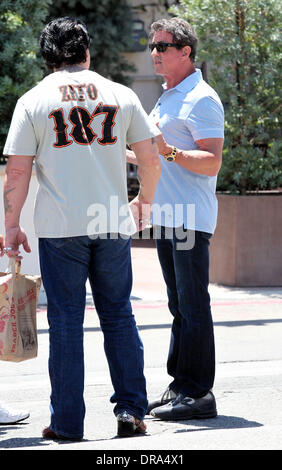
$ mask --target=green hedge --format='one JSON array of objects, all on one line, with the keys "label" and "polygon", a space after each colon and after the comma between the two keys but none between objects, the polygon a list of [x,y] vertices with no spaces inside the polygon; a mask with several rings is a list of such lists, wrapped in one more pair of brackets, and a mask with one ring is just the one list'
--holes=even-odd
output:
[{"label": "green hedge", "polygon": [[218,92],[224,104],[225,110],[225,142],[223,154],[223,164],[218,179],[218,190],[242,194],[251,191],[276,189],[282,186],[282,143],[280,134],[281,112],[281,37],[280,33],[281,21],[281,3],[274,0],[181,0],[180,5],[173,8],[171,13],[186,19],[194,26],[199,39],[198,59],[208,64],[208,81]]},{"label": "green hedge", "polygon": [[1,0],[0,5],[0,163],[6,163],[2,153],[15,105],[18,98],[42,79],[47,72],[44,64],[38,53],[38,42],[41,31],[47,22],[55,17],[68,16],[78,17],[86,22],[92,41],[90,49],[92,63],[90,68],[111,79],[128,85],[130,81],[127,73],[134,71],[134,67],[127,62],[122,53],[126,50],[131,38],[131,10],[126,1],[100,0]]},{"label": "green hedge", "polygon": [[[30,88],[36,84],[42,77],[43,73],[42,67],[44,63],[37,57],[38,43],[39,35],[43,27],[43,22],[45,19],[52,0],[42,0],[39,2],[36,0],[1,0],[0,7],[0,155],[1,157],[12,115],[17,99]],[[3,157],[0,163],[4,163]]]}]

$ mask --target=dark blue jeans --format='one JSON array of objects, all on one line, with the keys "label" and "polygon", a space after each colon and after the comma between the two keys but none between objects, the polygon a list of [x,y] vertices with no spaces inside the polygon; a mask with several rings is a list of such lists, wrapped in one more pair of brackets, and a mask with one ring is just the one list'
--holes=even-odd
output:
[{"label": "dark blue jeans", "polygon": [[139,419],[143,419],[147,408],[146,384],[143,372],[144,366],[143,347],[132,311],[130,300],[132,281],[130,246],[130,240],[119,237],[115,239],[96,238],[92,239],[87,236],[68,238],[39,238],[39,252],[42,278],[47,297],[50,341],[49,370],[51,385],[51,429],[58,434],[78,438],[82,437],[85,412],[85,405],[83,396],[84,382],[83,326],[86,296],[86,282],[89,277],[96,309],[104,336],[104,347],[108,362],[116,404],[113,412],[117,414],[125,410]]},{"label": "dark blue jeans", "polygon": [[[171,238],[165,238],[165,228],[161,226],[161,238],[156,240],[158,254],[164,278],[167,288],[169,310],[173,316],[170,345],[167,364],[167,372],[174,379],[169,387],[177,393],[181,393],[194,398],[204,396],[213,386],[215,371],[215,353],[213,325],[210,306],[210,298],[208,290],[209,278],[209,239],[211,235],[207,233],[186,231],[185,235],[194,238],[193,246],[188,249],[179,249],[183,243],[187,243],[185,239],[179,240],[177,229],[173,229]],[[184,233],[182,229],[181,239]]]}]

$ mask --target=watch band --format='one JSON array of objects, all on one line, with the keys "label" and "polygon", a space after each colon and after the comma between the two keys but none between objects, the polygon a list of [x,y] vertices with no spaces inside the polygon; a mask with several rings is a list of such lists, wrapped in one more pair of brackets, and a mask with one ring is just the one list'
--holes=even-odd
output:
[{"label": "watch band", "polygon": [[177,150],[175,146],[174,145],[172,152],[168,154],[164,155],[165,160],[169,162],[171,162],[175,161]]}]

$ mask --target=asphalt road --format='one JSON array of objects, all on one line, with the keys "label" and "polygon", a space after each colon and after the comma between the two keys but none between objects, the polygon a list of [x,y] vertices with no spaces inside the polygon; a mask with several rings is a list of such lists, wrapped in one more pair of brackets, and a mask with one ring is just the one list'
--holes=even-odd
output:
[{"label": "asphalt road", "polygon": [[[144,436],[122,439],[116,437],[116,422],[109,399],[113,392],[103,348],[103,339],[96,313],[89,294],[85,320],[85,363],[86,367],[85,390],[86,414],[84,440],[78,443],[45,441],[41,438],[42,428],[49,424],[49,399],[50,389],[48,375],[48,329],[45,304],[38,307],[38,329],[39,351],[37,358],[20,363],[1,362],[0,400],[12,407],[30,411],[30,418],[18,425],[0,426],[0,450],[94,450],[97,464],[117,464],[124,467],[134,463],[149,464],[146,458],[159,458],[161,452],[170,456],[170,464],[183,464],[182,457],[190,451],[215,450],[282,450],[282,288],[229,288],[211,285],[210,289],[215,330],[217,368],[214,392],[217,401],[218,417],[213,419],[170,422],[163,422],[147,416],[148,434]],[[132,294],[132,302],[136,319],[145,350],[145,370],[149,398],[155,397],[165,389],[170,379],[167,375],[165,366],[170,332],[171,319],[166,302],[166,295],[154,249],[146,250],[135,248],[132,253],[135,278]],[[108,461],[117,451],[124,460]],[[127,461],[126,457],[131,450],[136,450],[136,456]]]}]

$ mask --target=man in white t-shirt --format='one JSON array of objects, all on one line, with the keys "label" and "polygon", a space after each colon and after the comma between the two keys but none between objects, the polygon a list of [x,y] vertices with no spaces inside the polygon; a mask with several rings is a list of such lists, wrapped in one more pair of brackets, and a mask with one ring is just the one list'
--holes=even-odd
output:
[{"label": "man in white t-shirt", "polygon": [[[132,282],[130,251],[130,235],[146,226],[160,172],[159,157],[154,139],[159,133],[157,127],[151,124],[136,95],[128,88],[106,79],[90,70],[89,37],[86,27],[81,21],[70,18],[60,18],[50,22],[43,30],[40,40],[41,51],[46,63],[53,72],[19,99],[15,109],[3,154],[9,156],[4,187],[6,240],[6,246],[12,248],[8,256],[19,256],[20,244],[28,253],[30,249],[25,233],[19,224],[20,213],[26,197],[34,160],[39,185],[34,212],[35,233],[39,239],[40,268],[48,302],[48,319],[50,327],[50,345],[49,370],[51,385],[51,423],[43,432],[43,438],[60,439],[82,439],[85,408],[83,397],[84,381],[83,346],[83,321],[85,305],[85,283],[89,279],[104,338],[105,350],[115,393],[110,401],[117,402],[114,410],[118,423],[118,435],[122,437],[145,431],[146,427],[143,421],[147,406],[146,388],[143,370],[143,348],[131,310],[130,297]],[[132,213],[128,204],[126,172],[126,144],[134,148],[139,164],[140,193],[131,203]]]}]

